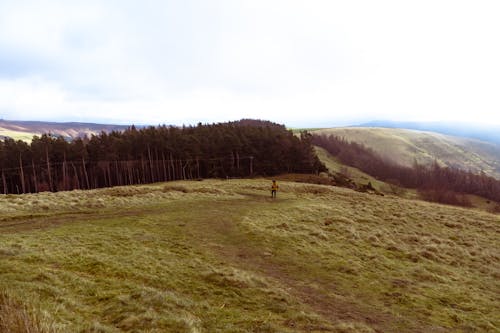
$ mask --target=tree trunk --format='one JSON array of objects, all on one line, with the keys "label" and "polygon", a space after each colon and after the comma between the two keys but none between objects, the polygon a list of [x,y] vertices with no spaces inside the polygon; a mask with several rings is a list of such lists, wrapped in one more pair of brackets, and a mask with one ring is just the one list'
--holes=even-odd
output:
[{"label": "tree trunk", "polygon": [[134,182],[133,170],[131,166],[130,165],[130,161],[127,161],[126,163],[127,167],[128,179],[128,185],[132,185]]},{"label": "tree trunk", "polygon": [[3,186],[3,190],[4,194],[8,194],[7,184],[5,174],[3,170],[2,171],[2,176]]},{"label": "tree trunk", "polygon": [[37,179],[36,170],[33,158],[32,160],[33,175],[34,185],[35,193],[38,193],[38,183]]},{"label": "tree trunk", "polygon": [[46,147],[46,156],[47,168],[49,184],[49,191],[54,191],[54,187],[53,186],[51,170],[49,156],[48,151],[48,147]]},{"label": "tree trunk", "polygon": [[231,151],[231,163],[230,172],[234,172],[233,171],[235,167],[236,161],[234,151]]},{"label": "tree trunk", "polygon": [[164,179],[162,180],[166,181],[168,180],[166,164],[164,153],[162,151],[162,157],[163,167],[163,171]]},{"label": "tree trunk", "polygon": [[153,163],[152,158],[151,150],[149,144],[148,147],[148,154],[150,170],[150,182],[154,183],[155,182],[154,171]]},{"label": "tree trunk", "polygon": [[155,176],[157,181],[160,181],[162,177],[161,176],[160,164],[158,152],[158,149],[155,149]]},{"label": "tree trunk", "polygon": [[82,158],[82,163],[84,174],[85,179],[86,183],[87,189],[90,189],[90,184],[88,175],[86,167],[86,163],[83,157]]},{"label": "tree trunk", "polygon": [[63,170],[62,169],[63,177],[63,190],[66,191],[67,189],[67,180],[66,163],[66,154],[64,154],[64,158],[62,166]]},{"label": "tree trunk", "polygon": [[176,179],[175,170],[175,166],[172,153],[170,153],[170,157],[171,171],[172,176],[171,180],[175,180]]},{"label": "tree trunk", "polygon": [[143,156],[141,154],[141,163],[143,178],[142,183],[146,183],[147,182],[146,177],[145,165]]},{"label": "tree trunk", "polygon": [[116,185],[121,186],[122,184],[121,177],[118,166],[118,161],[115,161],[115,171]]},{"label": "tree trunk", "polygon": [[22,162],[22,157],[20,152],[19,156],[20,172],[21,181],[22,191],[23,194],[26,193],[26,189],[24,176],[24,172]]},{"label": "tree trunk", "polygon": [[111,162],[107,162],[107,167],[106,167],[108,175],[109,185],[109,187],[111,187],[115,185],[115,181],[114,183],[111,173]]},{"label": "tree trunk", "polygon": [[187,160],[186,162],[182,167],[182,174],[183,180],[186,180],[187,179],[186,174],[186,168],[188,164]]},{"label": "tree trunk", "polygon": [[197,179],[198,179],[202,178],[200,176],[200,167],[199,160],[197,157],[196,161],[197,173]]},{"label": "tree trunk", "polygon": [[[79,189],[80,189],[80,182],[78,174],[76,167],[72,161],[71,164],[73,169],[74,175],[76,178],[76,188]],[[72,185],[72,189],[74,189],[73,187]]]}]

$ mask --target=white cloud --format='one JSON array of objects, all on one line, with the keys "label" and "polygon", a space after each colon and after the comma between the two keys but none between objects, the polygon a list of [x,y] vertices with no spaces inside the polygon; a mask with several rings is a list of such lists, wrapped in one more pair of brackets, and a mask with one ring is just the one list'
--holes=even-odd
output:
[{"label": "white cloud", "polygon": [[51,1],[38,2],[25,0],[0,2],[0,54],[0,102],[0,116],[7,118],[104,121],[127,123],[194,123],[198,121],[220,121],[244,117],[263,118],[293,125],[323,125],[370,119],[470,121],[500,124],[500,63],[500,44],[496,42],[499,26],[500,4],[496,1],[427,1],[413,2],[391,1],[228,1],[104,1],[91,0],[83,2]]}]

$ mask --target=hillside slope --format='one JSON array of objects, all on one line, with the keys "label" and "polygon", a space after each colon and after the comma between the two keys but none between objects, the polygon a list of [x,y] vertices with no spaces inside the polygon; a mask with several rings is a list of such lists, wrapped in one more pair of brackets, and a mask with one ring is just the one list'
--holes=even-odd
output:
[{"label": "hillside slope", "polygon": [[362,184],[366,184],[370,182],[374,188],[382,192],[391,192],[387,190],[390,186],[390,185],[371,176],[356,168],[352,167],[346,165],[341,163],[337,158],[333,156],[323,148],[316,146],[314,148],[317,155],[321,162],[324,163],[330,172],[340,173],[352,179],[355,183]]},{"label": "hillside slope", "polygon": [[401,129],[383,128],[360,128],[351,127],[347,128],[337,128],[316,130],[311,133],[318,134],[332,134],[365,145],[386,158],[403,165],[411,166],[415,161],[420,164],[430,164],[436,161],[441,165],[455,167],[465,170],[470,170],[476,173],[483,171],[489,175],[500,179],[500,146],[494,144],[466,138],[456,137],[430,132]]},{"label": "hillside slope", "polygon": [[35,121],[14,121],[0,120],[0,138],[7,137],[17,140],[30,141],[34,135],[48,134],[48,133],[70,139],[85,136],[85,135],[90,136],[93,134],[98,134],[102,132],[120,131],[125,130],[128,126],[85,123],[70,122],[70,123],[43,122]]},{"label": "hillside slope", "polygon": [[367,123],[361,124],[355,127],[373,127],[396,128],[434,132],[440,133],[453,136],[472,138],[487,142],[491,142],[496,144],[500,144],[500,126],[497,124],[483,125],[455,122],[411,122],[389,121],[372,121]]},{"label": "hillside slope", "polygon": [[269,198],[269,180],[246,180],[183,182],[93,190],[0,197],[0,319],[0,325],[19,322],[11,319],[19,315],[49,332],[399,332],[496,332],[499,328],[498,280],[500,267],[498,251],[499,216],[477,211],[360,193],[341,188],[282,182],[277,201]]}]

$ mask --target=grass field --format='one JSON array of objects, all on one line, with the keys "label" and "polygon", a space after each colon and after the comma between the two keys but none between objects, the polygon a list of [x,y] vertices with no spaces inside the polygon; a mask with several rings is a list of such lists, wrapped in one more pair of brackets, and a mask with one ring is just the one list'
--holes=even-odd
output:
[{"label": "grass field", "polygon": [[471,170],[477,173],[483,171],[490,175],[500,179],[500,146],[472,139],[449,136],[437,133],[402,129],[380,128],[362,128],[350,127],[346,128],[319,129],[311,132],[316,133],[332,134],[365,145],[386,158],[403,165],[412,166],[415,161],[420,164],[428,165],[436,161],[441,165],[456,167],[465,170]]},{"label": "grass field", "polygon": [[15,140],[19,140],[27,142],[31,142],[33,138],[33,136],[37,135],[36,133],[26,132],[7,129],[0,127],[0,137],[4,137],[3,136],[11,138]]},{"label": "grass field", "polygon": [[42,332],[498,332],[500,328],[499,292],[500,288],[499,215],[387,196],[383,197],[327,186],[281,182],[277,200],[269,199],[269,180],[211,180],[81,191],[0,197],[0,332]]}]

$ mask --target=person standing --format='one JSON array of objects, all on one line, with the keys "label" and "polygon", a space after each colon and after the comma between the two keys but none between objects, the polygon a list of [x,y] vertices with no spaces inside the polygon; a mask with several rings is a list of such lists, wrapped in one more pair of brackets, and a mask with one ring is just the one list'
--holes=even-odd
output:
[{"label": "person standing", "polygon": [[279,188],[278,184],[277,184],[276,180],[272,180],[271,192],[271,196],[272,198],[276,198],[277,191]]}]

